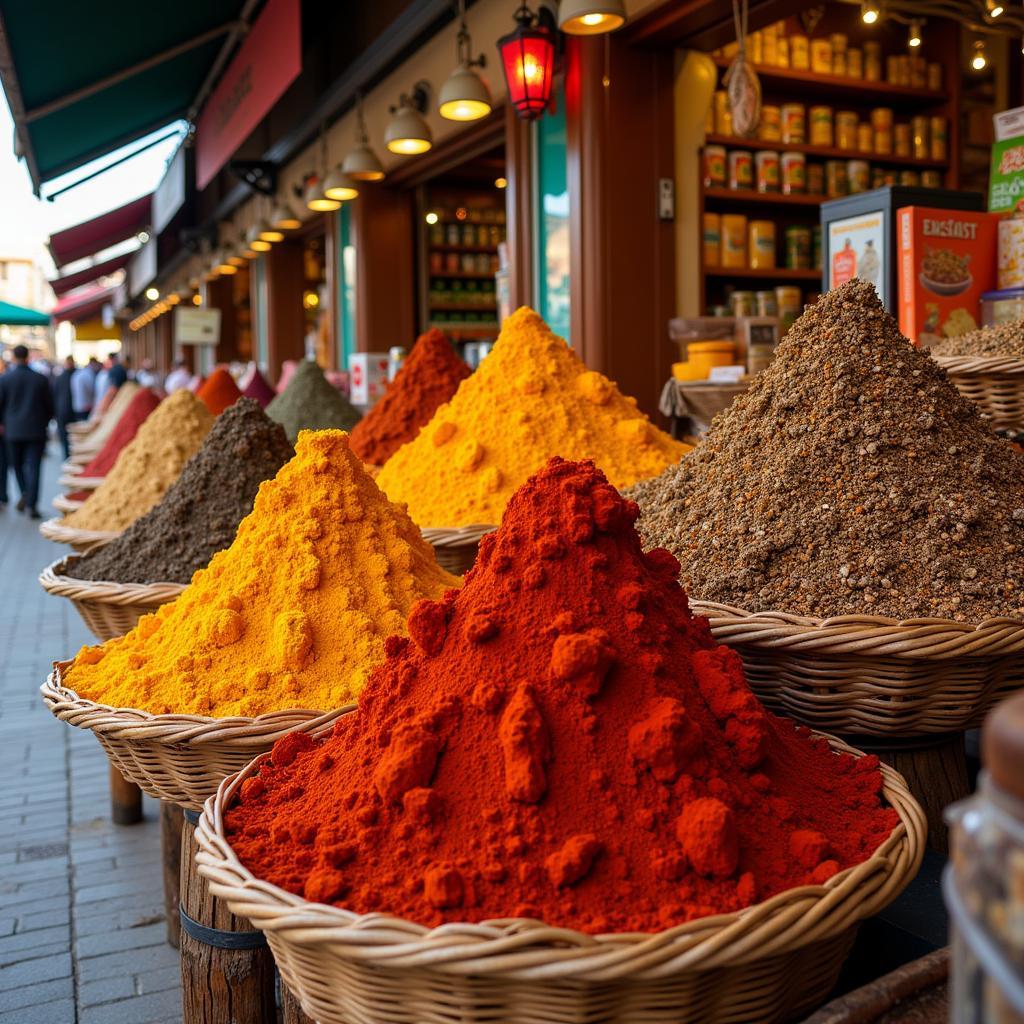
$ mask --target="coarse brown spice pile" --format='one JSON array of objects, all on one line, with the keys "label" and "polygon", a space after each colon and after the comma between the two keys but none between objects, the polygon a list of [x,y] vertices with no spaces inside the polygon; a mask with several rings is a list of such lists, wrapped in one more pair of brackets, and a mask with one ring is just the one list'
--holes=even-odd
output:
[{"label": "coarse brown spice pile", "polygon": [[752,611],[776,610],[816,617],[861,613],[903,618],[935,616],[975,623],[994,616],[1024,617],[1024,457],[993,433],[930,357],[907,343],[867,282],[855,280],[828,294],[803,313],[778,348],[775,360],[712,425],[703,443],[680,463],[629,491],[642,508],[639,526],[647,545],[668,547],[682,562],[682,583],[694,598],[728,603]]},{"label": "coarse brown spice pile", "polygon": [[996,356],[1013,357],[1024,360],[1024,320],[1014,320],[989,327],[985,327],[959,336],[942,339],[930,348],[931,355],[939,356]]}]

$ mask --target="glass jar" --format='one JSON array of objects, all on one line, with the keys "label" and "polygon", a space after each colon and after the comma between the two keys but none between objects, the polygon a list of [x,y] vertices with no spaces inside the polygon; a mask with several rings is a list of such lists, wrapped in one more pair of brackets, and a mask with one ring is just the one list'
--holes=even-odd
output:
[{"label": "glass jar", "polygon": [[952,942],[950,1017],[951,1024],[1015,1024],[1024,1017],[1024,695],[1018,695],[1001,703],[986,719],[982,739],[984,769],[977,793],[947,809],[946,818],[951,827],[951,857],[943,878],[943,891],[949,913]]}]

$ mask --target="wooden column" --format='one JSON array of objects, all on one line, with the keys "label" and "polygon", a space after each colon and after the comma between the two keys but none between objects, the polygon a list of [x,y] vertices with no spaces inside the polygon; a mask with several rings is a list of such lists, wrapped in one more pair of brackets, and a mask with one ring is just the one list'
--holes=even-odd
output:
[{"label": "wooden column", "polygon": [[181,847],[183,815],[181,808],[166,801],[161,801],[161,839],[166,927],[168,943],[175,949],[180,948],[180,917],[179,912]]},{"label": "wooden column", "polygon": [[142,794],[138,786],[126,780],[112,762],[109,766],[109,785],[111,801],[111,820],[117,825],[129,825],[136,824],[142,821]]},{"label": "wooden column", "polygon": [[586,39],[571,37],[567,42],[566,99],[571,241],[571,332],[574,345],[588,365],[617,381],[624,392],[637,398],[643,411],[655,416],[661,388],[670,374],[673,356],[667,333],[669,320],[675,314],[675,263],[673,222],[658,220],[658,179],[674,179],[673,124],[673,68],[671,51],[637,49],[611,35]]},{"label": "wooden column", "polygon": [[219,309],[221,316],[220,339],[215,349],[214,358],[215,364],[229,363],[238,359],[233,282],[233,276],[221,276],[206,283],[204,304],[206,308]]},{"label": "wooden column", "polygon": [[362,188],[352,207],[352,224],[356,257],[356,289],[355,316],[357,347],[359,351],[386,351],[393,345],[412,346],[416,329],[414,269],[415,233],[413,191],[379,185],[369,185]]},{"label": "wooden column", "polygon": [[282,1024],[315,1024],[312,1018],[305,1014],[297,997],[292,994],[282,979],[280,987],[282,1016]]},{"label": "wooden column", "polygon": [[305,319],[302,298],[305,284],[302,241],[290,239],[276,245],[265,256],[268,354],[268,365],[271,382],[277,382],[283,361],[290,359],[301,360],[304,356]]},{"label": "wooden column", "polygon": [[506,175],[508,183],[506,190],[507,240],[510,265],[510,303],[512,311],[522,305],[533,305],[535,296],[533,275],[534,227],[535,222],[534,197],[534,160],[531,125],[519,118],[511,104],[505,110],[506,132]]},{"label": "wooden column", "polygon": [[157,373],[163,375],[169,372],[172,366],[173,358],[173,319],[174,315],[173,311],[159,318],[156,322],[156,337],[154,361],[154,366]]}]

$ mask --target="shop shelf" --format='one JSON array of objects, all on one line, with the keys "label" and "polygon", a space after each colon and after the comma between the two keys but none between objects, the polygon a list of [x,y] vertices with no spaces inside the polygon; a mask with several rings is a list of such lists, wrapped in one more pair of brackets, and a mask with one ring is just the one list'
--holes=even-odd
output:
[{"label": "shop shelf", "polygon": [[439,303],[428,303],[429,310],[434,313],[455,312],[486,312],[497,309],[497,302],[492,303]]},{"label": "shop shelf", "polygon": [[768,269],[737,268],[705,268],[704,273],[705,277],[726,278],[740,278],[786,280],[815,281],[820,283],[822,278],[822,270],[806,269],[772,268]]},{"label": "shop shelf", "polygon": [[436,244],[429,244],[428,250],[434,252],[475,253],[497,254],[497,245],[493,246],[475,246]]},{"label": "shop shelf", "polygon": [[462,279],[485,280],[493,280],[495,276],[495,272],[475,272],[453,271],[431,271],[428,276],[433,279]]},{"label": "shop shelf", "polygon": [[777,192],[763,193],[748,189],[734,189],[719,187],[709,187],[704,189],[703,194],[706,199],[726,200],[732,202],[760,203],[775,205],[819,206],[831,197],[821,194],[785,194]]},{"label": "shop shelf", "polygon": [[708,134],[706,138],[706,144],[715,144],[742,149],[767,149],[783,152],[795,151],[826,159],[858,159],[881,165],[914,168],[945,169],[949,161],[866,152],[805,144],[787,143],[735,136]]}]

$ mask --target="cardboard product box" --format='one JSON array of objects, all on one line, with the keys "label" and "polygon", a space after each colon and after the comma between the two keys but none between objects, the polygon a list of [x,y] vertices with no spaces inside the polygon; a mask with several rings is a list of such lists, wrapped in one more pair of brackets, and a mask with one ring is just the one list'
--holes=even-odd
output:
[{"label": "cardboard product box", "polygon": [[382,397],[388,382],[389,353],[371,353],[362,352],[349,354],[350,400],[357,406],[372,406]]},{"label": "cardboard product box", "polygon": [[996,245],[998,216],[992,214],[916,206],[898,210],[898,280],[900,329],[914,343],[927,347],[943,337],[957,336],[982,326],[981,295],[993,289],[996,277]]}]

